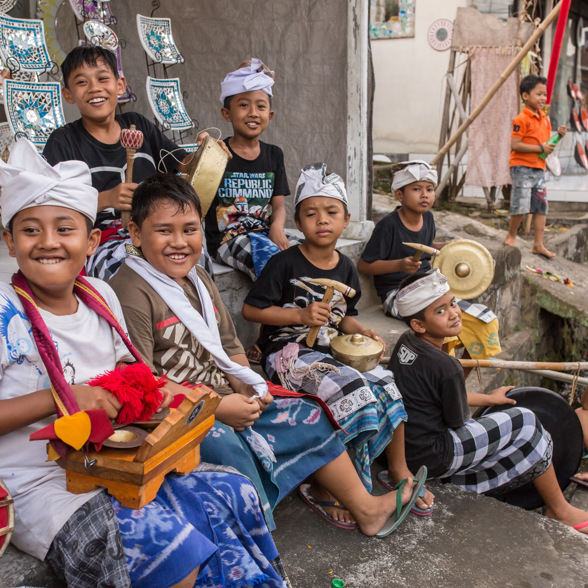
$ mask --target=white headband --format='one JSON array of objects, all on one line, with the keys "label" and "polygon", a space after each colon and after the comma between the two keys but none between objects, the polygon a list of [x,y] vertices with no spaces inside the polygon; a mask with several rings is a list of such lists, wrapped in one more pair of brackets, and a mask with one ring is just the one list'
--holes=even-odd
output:
[{"label": "white headband", "polygon": [[447,279],[438,268],[434,268],[431,272],[400,290],[397,295],[396,300],[398,310],[400,317],[411,317],[427,307],[450,290]]},{"label": "white headband", "polygon": [[438,180],[438,176],[436,171],[426,162],[419,160],[403,162],[398,165],[406,165],[403,168],[395,172],[392,181],[392,191],[394,192],[398,189],[400,189],[409,184],[420,181],[427,181],[433,183],[436,187]]},{"label": "white headband", "polygon": [[220,101],[224,104],[225,98],[249,91],[262,90],[271,97],[272,93],[271,87],[274,85],[274,79],[265,73],[262,68],[262,64],[260,60],[252,57],[250,66],[244,67],[232,72],[228,73],[221,84],[221,94]]},{"label": "white headband", "polygon": [[294,201],[294,207],[304,200],[314,196],[321,196],[333,198],[339,200],[347,205],[347,195],[344,182],[340,176],[334,173],[326,175],[327,163],[316,163],[307,166],[301,170],[301,173],[297,183]]},{"label": "white headband", "polygon": [[38,153],[36,147],[27,139],[23,138],[18,140],[12,149],[7,164],[0,160],[1,216],[3,226],[7,227],[11,219],[19,212],[24,209],[42,205],[46,206],[50,205],[63,207],[75,210],[94,221],[97,215],[98,191],[92,187],[91,173],[87,165],[81,161],[67,161],[59,163],[53,167]]}]

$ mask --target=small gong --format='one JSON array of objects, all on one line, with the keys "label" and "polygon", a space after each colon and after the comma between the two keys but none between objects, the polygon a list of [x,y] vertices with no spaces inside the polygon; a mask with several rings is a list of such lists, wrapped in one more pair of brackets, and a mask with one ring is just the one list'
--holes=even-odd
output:
[{"label": "small gong", "polygon": [[360,372],[368,371],[372,369],[377,365],[384,348],[381,342],[366,336],[357,333],[350,335],[344,335],[336,337],[331,340],[331,352],[335,358],[343,363],[352,367]]},{"label": "small gong", "polygon": [[447,243],[433,259],[433,267],[439,268],[442,274],[447,277],[450,288],[456,297],[467,300],[473,299],[483,293],[491,284],[494,276],[495,262],[490,253],[484,246],[474,240],[461,239]]}]

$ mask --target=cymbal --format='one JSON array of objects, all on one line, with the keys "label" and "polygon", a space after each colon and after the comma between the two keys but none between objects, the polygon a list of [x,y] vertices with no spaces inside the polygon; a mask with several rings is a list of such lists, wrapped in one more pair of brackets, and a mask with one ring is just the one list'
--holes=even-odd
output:
[{"label": "cymbal", "polygon": [[495,262],[490,253],[485,247],[476,241],[465,239],[460,239],[446,244],[433,259],[433,267],[438,268],[447,277],[450,288],[456,297],[467,300],[475,298],[488,289],[494,277]]}]

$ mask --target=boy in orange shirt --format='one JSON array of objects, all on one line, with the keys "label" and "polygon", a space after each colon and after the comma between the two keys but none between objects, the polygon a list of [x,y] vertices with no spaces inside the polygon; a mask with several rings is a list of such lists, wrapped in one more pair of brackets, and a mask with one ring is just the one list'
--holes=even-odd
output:
[{"label": "boy in orange shirt", "polygon": [[[517,232],[524,214],[533,213],[534,240],[532,252],[548,259],[555,257],[555,253],[548,250],[543,243],[544,230],[548,208],[545,181],[545,161],[539,154],[550,154],[554,149],[554,145],[548,143],[551,133],[551,122],[543,111],[547,99],[546,78],[534,75],[528,75],[521,80],[520,91],[524,106],[521,112],[513,121],[513,128],[511,139],[510,169],[513,188],[511,198],[509,231],[505,239],[505,244],[515,246]],[[568,129],[562,124],[557,130],[563,137]]]}]

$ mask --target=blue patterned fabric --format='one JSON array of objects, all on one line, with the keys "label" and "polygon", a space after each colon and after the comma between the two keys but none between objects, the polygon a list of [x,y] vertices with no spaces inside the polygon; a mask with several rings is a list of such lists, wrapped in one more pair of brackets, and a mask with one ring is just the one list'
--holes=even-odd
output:
[{"label": "blue patterned fabric", "polygon": [[190,574],[196,567],[200,568],[195,586],[237,588],[253,586],[272,588],[285,588],[285,584],[270,563],[278,554],[259,507],[257,492],[251,482],[241,475],[217,472],[194,472],[185,476],[171,474],[166,477],[155,499],[143,508],[135,510],[122,507],[116,499],[111,499],[118,522],[132,585],[137,588],[172,586]]},{"label": "blue patterned fabric", "polygon": [[270,240],[267,231],[248,232],[251,244],[251,252],[256,276],[259,276],[261,272],[271,257],[280,251],[280,250],[274,242]]},{"label": "blue patterned fabric", "polygon": [[394,431],[407,417],[401,395],[395,383],[393,373],[378,366],[369,371],[361,373],[335,359],[331,355],[300,346],[297,357],[288,372],[280,375],[287,377],[287,381],[281,379],[276,370],[276,352],[268,355],[263,366],[266,373],[272,382],[279,383],[292,390],[316,395],[326,402],[343,431],[338,431],[341,440],[355,452],[354,465],[364,485],[369,492],[372,488],[370,465],[391,441]]},{"label": "blue patterned fabric", "polygon": [[217,421],[200,446],[202,461],[231,466],[253,480],[260,494],[270,530],[275,529],[272,511],[276,505],[311,474],[340,455],[345,448],[322,409],[314,402],[301,398],[276,398],[253,425],[256,435],[248,428],[241,432],[236,432],[229,427]]}]

